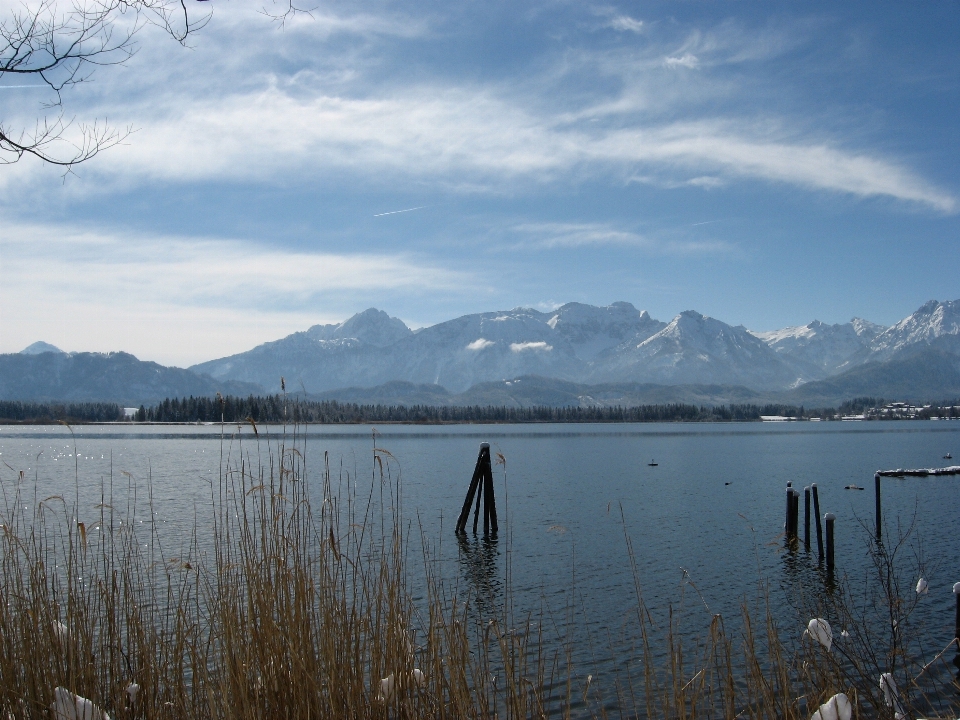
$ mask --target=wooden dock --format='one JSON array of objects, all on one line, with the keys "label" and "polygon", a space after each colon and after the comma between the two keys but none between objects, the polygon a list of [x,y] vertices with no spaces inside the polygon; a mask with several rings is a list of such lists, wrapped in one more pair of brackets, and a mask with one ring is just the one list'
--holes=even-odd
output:
[{"label": "wooden dock", "polygon": [[877,474],[884,477],[905,477],[909,476],[920,477],[935,476],[960,475],[960,466],[950,466],[942,468],[901,469],[878,471]]}]

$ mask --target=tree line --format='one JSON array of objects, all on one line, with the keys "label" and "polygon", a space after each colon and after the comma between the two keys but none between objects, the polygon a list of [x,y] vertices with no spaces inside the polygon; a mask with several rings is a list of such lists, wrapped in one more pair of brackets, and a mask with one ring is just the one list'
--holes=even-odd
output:
[{"label": "tree line", "polygon": [[[319,401],[281,395],[240,397],[229,396],[169,398],[149,407],[141,404],[133,418],[125,418],[124,408],[118,404],[97,402],[55,403],[0,401],[0,423],[115,422],[130,419],[141,422],[215,422],[238,423],[252,420],[256,423],[325,424],[404,423],[440,424],[473,423],[529,423],[740,422],[759,421],[762,416],[777,416],[801,420],[812,418],[832,419],[839,415],[860,413],[883,404],[879,398],[855,398],[835,408],[807,409],[803,406],[776,404],[725,404],[713,406],[678,403],[600,407],[546,406],[514,407],[485,405],[455,406],[360,404],[326,400]],[[927,407],[917,418],[922,419],[932,416],[957,417],[960,401]]]},{"label": "tree line", "polygon": [[50,403],[15,401],[0,401],[0,421],[10,423],[33,423],[37,424],[61,422],[71,423],[78,422],[105,422],[124,420],[124,409],[115,403],[92,402],[66,403]]},{"label": "tree line", "polygon": [[488,406],[479,405],[465,406],[397,405],[346,403],[333,400],[317,401],[275,395],[242,397],[228,396],[211,398],[195,397],[167,399],[149,408],[141,406],[136,415],[137,421],[154,422],[244,422],[250,419],[258,423],[323,423],[336,424],[386,422],[409,423],[472,423],[581,422],[671,422],[752,421],[760,419],[761,415],[778,415],[801,418],[807,416],[803,406],[738,404],[711,406],[677,403],[632,406],[588,407],[556,407],[539,405],[526,407]]}]

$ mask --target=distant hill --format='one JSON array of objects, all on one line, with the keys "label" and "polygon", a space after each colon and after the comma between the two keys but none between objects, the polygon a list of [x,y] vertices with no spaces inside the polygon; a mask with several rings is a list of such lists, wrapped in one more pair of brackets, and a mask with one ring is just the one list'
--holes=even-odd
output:
[{"label": "distant hill", "polygon": [[960,356],[931,346],[884,362],[869,362],[830,379],[808,383],[782,396],[784,401],[797,404],[834,406],[847,399],[865,396],[881,397],[900,401],[923,402],[935,402],[960,397]]},{"label": "distant hill", "polygon": [[0,399],[32,401],[109,401],[131,406],[155,403],[168,397],[211,396],[218,392],[237,395],[262,394],[265,390],[259,385],[227,380],[218,380],[183,369],[166,367],[153,362],[144,362],[127,353],[66,353],[46,351],[38,354],[0,354]]},{"label": "distant hill", "polygon": [[29,355],[37,355],[48,352],[59,354],[64,352],[52,344],[41,341],[37,341],[20,351],[20,354]]}]

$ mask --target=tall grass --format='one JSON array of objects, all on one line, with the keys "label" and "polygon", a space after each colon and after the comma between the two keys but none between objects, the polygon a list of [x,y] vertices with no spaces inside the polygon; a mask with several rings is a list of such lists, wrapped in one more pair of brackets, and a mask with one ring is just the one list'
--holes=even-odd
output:
[{"label": "tall grass", "polygon": [[[860,628],[851,600],[833,600],[828,612],[856,633],[865,648],[851,642],[831,651],[799,640],[799,628],[779,628],[769,607],[744,607],[740,618],[725,618],[679,599],[663,623],[654,622],[637,584],[637,615],[630,631],[638,662],[604,685],[573,664],[575,640],[538,616],[515,617],[507,580],[503,605],[487,613],[473,612],[477,600],[440,577],[431,547],[438,539],[413,534],[405,520],[400,479],[391,455],[374,444],[369,484],[325,462],[317,479],[307,473],[306,444],[296,436],[261,439],[259,433],[236,452],[225,453],[221,474],[189,537],[180,539],[176,552],[153,525],[134,523],[137,507],[116,508],[108,484],[93,523],[79,518],[79,496],[34,497],[22,475],[5,483],[0,556],[3,568],[0,611],[0,711],[16,718],[48,718],[55,687],[86,697],[115,718],[493,718],[594,717],[709,718],[806,718],[832,695],[843,691],[853,699],[856,717],[892,717],[879,692],[877,669],[889,663],[875,652],[883,643]],[[942,671],[926,670],[914,693],[905,692],[906,705],[956,712],[955,696]],[[687,622],[699,623],[704,632],[691,636]],[[132,682],[141,688],[133,700],[127,690]],[[149,491],[145,503],[153,518]]]}]

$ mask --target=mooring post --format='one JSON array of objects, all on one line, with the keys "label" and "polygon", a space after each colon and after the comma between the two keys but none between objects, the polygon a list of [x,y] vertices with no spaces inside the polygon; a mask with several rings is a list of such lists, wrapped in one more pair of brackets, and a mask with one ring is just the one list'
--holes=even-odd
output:
[{"label": "mooring post", "polygon": [[800,494],[798,490],[792,489],[792,496],[791,516],[792,524],[792,536],[795,541],[799,536],[798,527],[799,529],[799,500]]},{"label": "mooring post", "polygon": [[957,680],[960,681],[960,582],[953,585],[953,592],[955,596],[956,602],[955,629],[955,641],[957,645],[955,659],[954,657],[953,663],[957,668]]},{"label": "mooring post", "polygon": [[823,562],[824,554],[820,508],[817,483],[813,483],[811,486],[814,508],[814,513],[816,521],[816,529],[818,548],[818,561]]},{"label": "mooring post", "polygon": [[484,479],[485,487],[484,491],[485,513],[485,534],[487,531],[487,518],[489,518],[490,524],[490,529],[495,535],[498,531],[498,525],[492,468],[488,451],[484,467]]},{"label": "mooring post", "polygon": [[788,542],[792,536],[792,521],[793,499],[793,492],[791,484],[789,482],[786,489],[785,521],[784,526],[785,536]]},{"label": "mooring post", "polygon": [[804,516],[805,520],[804,527],[804,543],[805,551],[809,552],[810,548],[810,487],[804,487]]},{"label": "mooring post", "polygon": [[835,515],[832,513],[826,513],[824,517],[826,526],[826,541],[827,567],[828,571],[834,570],[834,535]]},{"label": "mooring post", "polygon": [[482,471],[481,472],[481,478],[478,487],[476,502],[473,521],[473,533],[476,534],[481,503],[485,483],[484,482]]},{"label": "mooring post", "polygon": [[958,643],[958,652],[960,652],[960,582],[953,585],[953,593],[955,594],[956,602],[955,629],[955,638]]},{"label": "mooring post", "polygon": [[790,537],[790,484],[787,482],[787,503],[784,507],[783,514],[783,533],[789,541]]},{"label": "mooring post", "polygon": [[882,541],[881,508],[880,472],[876,472],[874,477],[875,483],[875,505],[876,527],[876,537],[877,541]]},{"label": "mooring post", "polygon": [[483,465],[485,450],[488,464],[489,462],[489,443],[481,443],[476,465],[468,492],[458,519],[455,532],[459,533],[464,532],[469,515],[474,496],[478,489],[483,476]]}]

